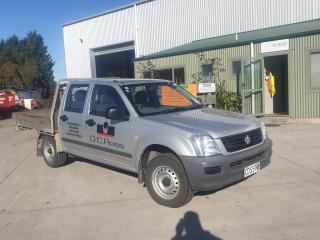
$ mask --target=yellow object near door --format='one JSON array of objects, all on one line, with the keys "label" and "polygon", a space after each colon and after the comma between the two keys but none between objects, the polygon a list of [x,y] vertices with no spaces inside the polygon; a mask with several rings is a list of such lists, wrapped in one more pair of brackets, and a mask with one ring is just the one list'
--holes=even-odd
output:
[{"label": "yellow object near door", "polygon": [[267,79],[267,82],[268,90],[272,98],[274,96],[276,92],[275,83],[275,78],[271,71],[270,72],[268,75],[266,81]]}]

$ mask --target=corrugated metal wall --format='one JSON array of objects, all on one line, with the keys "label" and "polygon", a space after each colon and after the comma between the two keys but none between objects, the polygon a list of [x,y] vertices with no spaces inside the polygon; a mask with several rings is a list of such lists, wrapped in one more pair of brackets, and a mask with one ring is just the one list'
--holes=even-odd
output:
[{"label": "corrugated metal wall", "polygon": [[68,78],[80,78],[91,77],[90,53],[90,49],[120,43],[131,41],[135,39],[134,28],[131,23],[134,23],[134,15],[132,9],[130,8],[119,11],[106,15],[95,18],[72,25],[67,26],[63,28],[64,37],[65,53],[66,69]]},{"label": "corrugated metal wall", "polygon": [[[316,91],[310,89],[310,73],[311,69],[310,64],[310,50],[315,49],[320,49],[320,34],[319,34],[295,38],[290,39],[289,44],[288,58],[289,86],[289,113],[290,117],[297,118],[320,118],[320,90]],[[261,44],[255,44],[255,57],[264,57],[264,55],[260,53],[261,49]]]},{"label": "corrugated metal wall", "polygon": [[[219,79],[227,82],[225,86],[227,90],[237,92],[236,83],[236,77],[232,73],[232,60],[240,60],[244,58],[250,59],[250,45],[242,45],[244,46],[233,47],[208,51],[203,52],[206,58],[210,59],[215,58],[221,59],[222,68],[226,69],[220,74]],[[151,59],[152,63],[156,66],[156,69],[163,69],[177,67],[183,67],[185,71],[185,83],[188,84],[194,81],[192,75],[198,72],[201,72],[201,68],[200,63],[198,58],[194,53],[188,54],[175,56],[156,59]],[[138,72],[139,64],[144,64],[146,61],[135,62],[136,77],[141,77]],[[252,112],[247,109],[251,108],[251,98],[246,100],[248,104],[246,112]]]},{"label": "corrugated metal wall", "polygon": [[310,88],[310,73],[311,69],[310,64],[310,55],[309,50],[316,48],[320,51],[320,35],[314,35],[312,36],[296,38],[290,40],[290,49],[292,49],[291,56],[291,63],[292,65],[290,70],[292,79],[289,80],[289,84],[293,82],[294,85],[289,85],[289,96],[291,95],[289,104],[294,103],[292,107],[292,115],[297,118],[320,118],[320,90],[316,91],[312,91]]},{"label": "corrugated metal wall", "polygon": [[[240,32],[298,22],[320,18],[320,5],[319,0],[173,0],[156,0],[141,4],[136,6],[136,17],[137,21],[135,25],[135,11],[134,7],[128,8],[108,14],[70,25],[64,26],[64,34],[65,52],[67,76],[70,78],[75,77],[91,77],[89,49],[129,41],[135,41],[139,47],[136,52],[137,56],[146,55],[190,42],[196,40]],[[80,37],[84,43],[79,42]]]},{"label": "corrugated metal wall", "polygon": [[[289,51],[269,53],[265,55],[261,54],[261,44],[254,44],[254,57],[259,58],[280,54],[288,54],[288,67],[289,77],[288,81],[289,89],[289,116],[293,118],[320,118],[320,90],[314,90],[310,89],[310,51],[315,49],[320,50],[320,34],[302,37],[292,38],[289,42]],[[236,79],[232,77],[231,71],[232,67],[231,64],[233,60],[243,58],[250,58],[250,45],[242,46],[204,52],[207,57],[212,58],[216,57],[221,58],[221,62],[226,69],[226,71],[221,74],[221,80],[226,80],[227,84],[227,90],[236,91]],[[186,84],[192,82],[192,74],[200,71],[200,66],[197,57],[193,54],[182,55],[157,59],[153,59],[152,61],[156,66],[157,69],[176,67],[185,67]],[[136,72],[139,62],[136,62]]]},{"label": "corrugated metal wall", "polygon": [[[229,90],[236,91],[236,81],[234,77],[231,72],[231,68],[232,60],[235,60],[247,57],[250,58],[250,45],[244,45],[246,46],[234,47],[225,49],[221,49],[209,51],[205,51],[204,53],[207,58],[221,58],[221,63],[225,71],[220,74],[220,80],[226,80],[227,83],[226,86]],[[157,69],[161,69],[181,67],[185,68],[185,80],[187,85],[195,80],[192,77],[192,75],[202,70],[201,69],[199,60],[195,54],[187,54],[183,55],[176,56],[157,59],[151,60]],[[141,77],[138,73],[138,68],[139,62],[135,62],[136,77]],[[146,61],[141,61],[142,64]]]},{"label": "corrugated metal wall", "polygon": [[140,55],[147,55],[151,53],[166,49],[196,40],[259,29],[320,18],[320,8],[316,8],[319,4],[319,0],[173,0],[157,0],[139,6],[138,11],[138,17],[139,32],[141,33],[140,40],[141,46]]}]

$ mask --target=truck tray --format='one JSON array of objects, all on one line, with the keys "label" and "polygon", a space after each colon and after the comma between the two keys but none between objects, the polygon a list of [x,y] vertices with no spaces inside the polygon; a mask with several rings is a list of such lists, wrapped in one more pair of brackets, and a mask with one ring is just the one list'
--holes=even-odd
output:
[{"label": "truck tray", "polygon": [[52,131],[52,127],[51,124],[50,113],[51,109],[50,108],[47,108],[43,109],[39,109],[31,111],[19,112],[17,112],[13,113],[12,117],[14,125],[18,128],[27,129],[35,129],[41,132],[50,133],[51,135]]}]

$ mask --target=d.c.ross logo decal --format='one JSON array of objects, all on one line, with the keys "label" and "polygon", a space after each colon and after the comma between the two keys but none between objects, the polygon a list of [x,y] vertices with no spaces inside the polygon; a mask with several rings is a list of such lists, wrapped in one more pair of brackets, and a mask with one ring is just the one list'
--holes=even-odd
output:
[{"label": "d.c.ross logo decal", "polygon": [[97,124],[97,134],[98,136],[102,136],[108,138],[114,138],[115,136],[115,127],[110,126],[109,127],[107,122],[105,122],[104,125]]}]

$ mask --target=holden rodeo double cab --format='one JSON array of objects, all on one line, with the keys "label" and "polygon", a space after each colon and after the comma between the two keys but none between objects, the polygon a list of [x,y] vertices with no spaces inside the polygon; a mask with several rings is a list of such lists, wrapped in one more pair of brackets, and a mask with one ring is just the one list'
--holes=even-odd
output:
[{"label": "holden rodeo double cab", "polygon": [[164,80],[104,79],[73,79],[61,81],[57,85],[51,108],[13,114],[13,119],[17,128],[32,129],[37,129],[39,134],[37,142],[37,153],[42,156],[48,165],[53,168],[64,166],[69,156],[78,156],[138,174],[138,183],[144,183],[151,197],[159,204],[170,207],[179,207],[188,203],[196,192],[217,190],[223,187],[243,180],[259,171],[270,163],[272,142],[268,137],[264,123],[251,116],[206,107],[196,98],[179,86],[169,81]]}]

